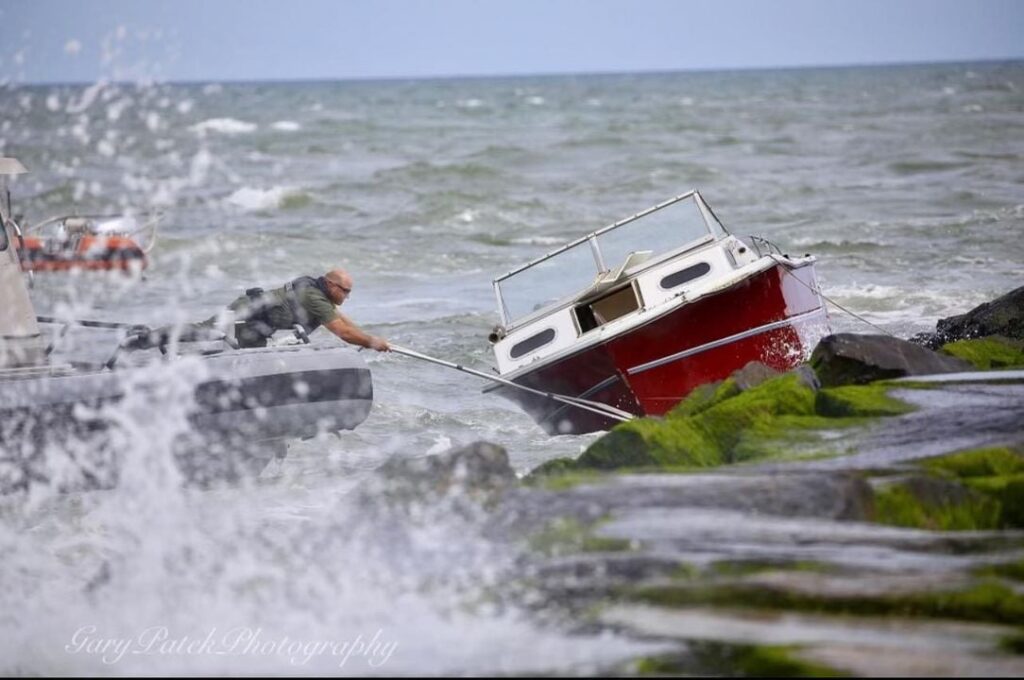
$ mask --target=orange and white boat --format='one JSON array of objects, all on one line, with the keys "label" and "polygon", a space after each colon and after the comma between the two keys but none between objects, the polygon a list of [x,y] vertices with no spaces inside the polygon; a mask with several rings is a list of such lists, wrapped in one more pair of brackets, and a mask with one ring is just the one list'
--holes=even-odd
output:
[{"label": "orange and white boat", "polygon": [[17,244],[23,269],[27,271],[67,271],[76,269],[95,271],[117,271],[134,272],[144,270],[148,264],[147,255],[155,245],[157,226],[162,216],[107,215],[103,216],[65,216],[51,218],[27,229],[23,238],[18,240]]}]

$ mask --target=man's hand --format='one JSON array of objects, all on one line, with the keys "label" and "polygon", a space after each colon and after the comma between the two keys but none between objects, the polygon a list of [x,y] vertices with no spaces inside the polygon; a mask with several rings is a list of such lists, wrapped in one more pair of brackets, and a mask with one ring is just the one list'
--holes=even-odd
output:
[{"label": "man's hand", "polygon": [[339,313],[338,318],[324,324],[326,328],[344,341],[348,343],[378,351],[390,351],[390,346],[386,339],[371,335],[363,331],[355,324]]}]

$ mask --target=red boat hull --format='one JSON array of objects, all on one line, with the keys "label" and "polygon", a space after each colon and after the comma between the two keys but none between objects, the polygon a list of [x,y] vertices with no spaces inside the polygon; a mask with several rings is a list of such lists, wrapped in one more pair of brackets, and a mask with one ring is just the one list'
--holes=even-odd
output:
[{"label": "red boat hull", "polygon": [[[541,365],[513,378],[514,382],[543,391],[602,402],[641,416],[663,415],[699,385],[723,379],[751,361],[758,361],[779,370],[788,370],[803,361],[817,337],[828,332],[823,302],[817,293],[812,263],[793,270],[778,264],[732,286],[684,304],[598,344]],[[508,386],[487,389],[517,403],[550,434],[584,433],[611,428],[617,421]]]}]

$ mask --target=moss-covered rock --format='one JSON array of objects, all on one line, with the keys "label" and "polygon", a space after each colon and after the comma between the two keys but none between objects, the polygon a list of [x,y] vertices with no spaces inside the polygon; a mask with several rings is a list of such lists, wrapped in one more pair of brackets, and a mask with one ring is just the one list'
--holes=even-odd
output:
[{"label": "moss-covered rock", "polygon": [[689,641],[687,653],[669,654],[639,659],[635,663],[635,671],[638,675],[652,677],[707,676],[746,677],[844,677],[844,673],[833,668],[801,659],[798,647],[738,644],[704,641]]},{"label": "moss-covered rock", "polygon": [[530,474],[529,480],[566,474],[575,471],[657,468],[678,470],[711,467],[765,458],[818,457],[835,454],[812,448],[818,441],[815,431],[850,426],[870,417],[899,415],[913,410],[911,406],[889,396],[885,385],[848,386],[818,390],[808,379],[809,373],[792,372],[772,378],[768,375],[759,376],[766,381],[750,388],[735,377],[700,387],[663,418],[642,418],[619,425],[594,443],[576,460],[561,458],[545,463]]},{"label": "moss-covered rock", "polygon": [[876,492],[874,502],[874,521],[889,525],[932,530],[987,530],[996,528],[1000,525],[1001,508],[998,502],[986,495],[974,491],[957,482],[925,476],[915,476],[889,484]]},{"label": "moss-covered rock", "polygon": [[931,471],[945,473],[960,479],[977,479],[998,476],[1012,476],[1024,473],[1024,452],[1020,448],[1008,447],[989,447],[955,453],[923,460],[921,466]]},{"label": "moss-covered rock", "polygon": [[985,478],[968,480],[968,484],[974,489],[990,495],[1000,504],[1000,513],[999,528],[1024,528],[1024,475],[1017,474],[1012,476]]},{"label": "moss-covered rock", "polygon": [[819,415],[832,418],[894,416],[912,412],[913,407],[888,395],[888,388],[880,384],[854,385],[822,389],[816,394],[815,409]]},{"label": "moss-covered rock", "polygon": [[597,523],[585,524],[574,518],[560,517],[549,522],[539,531],[528,537],[529,547],[535,552],[552,557],[584,552],[616,552],[630,550],[631,542],[627,540],[601,537],[594,535],[593,530]]},{"label": "moss-covered rock", "polygon": [[887,594],[855,594],[813,593],[740,581],[731,583],[665,584],[635,588],[626,593],[627,597],[658,606],[683,607],[703,605],[870,616],[890,616],[931,617],[1018,624],[1024,621],[1024,595],[1000,580],[986,579],[966,588],[956,590]]},{"label": "moss-covered rock", "polygon": [[531,471],[524,480],[526,483],[532,483],[542,478],[549,476],[559,475],[576,469],[576,464],[575,459],[564,457],[559,457],[545,462]]},{"label": "moss-covered rock", "polygon": [[1000,336],[991,336],[986,338],[961,340],[944,345],[940,351],[968,362],[978,369],[983,370],[1018,368],[1024,368],[1024,341],[1015,340]]},{"label": "moss-covered rock", "polygon": [[977,570],[980,575],[987,576],[994,576],[1024,582],[1024,559],[999,564],[987,565]]},{"label": "moss-covered rock", "polygon": [[889,396],[884,385],[848,386],[817,391],[800,374],[785,374],[743,392],[731,379],[700,390],[683,402],[664,419],[642,419],[620,425],[593,444],[576,462],[578,467],[605,469],[646,466],[700,468],[783,455],[785,447],[809,438],[804,434],[809,430],[846,426],[852,418],[900,415],[913,408]]},{"label": "moss-covered rock", "polygon": [[541,488],[548,491],[563,491],[575,488],[581,485],[599,483],[605,475],[600,471],[595,470],[579,469],[575,467],[575,461],[571,459],[559,459],[569,461],[573,467],[551,471],[546,471],[539,469],[532,472],[523,480],[525,485],[537,488]]},{"label": "moss-covered rock", "polygon": [[741,577],[766,572],[783,570],[787,572],[801,572],[827,574],[835,571],[835,566],[822,562],[810,560],[801,560],[789,562],[749,560],[728,560],[724,561],[717,561],[710,564],[704,574],[715,577]]},{"label": "moss-covered rock", "polygon": [[[735,462],[750,455],[750,450],[738,447],[745,431],[759,426],[762,431],[770,428],[772,419],[785,415],[814,416],[815,392],[797,374],[787,374],[771,380],[745,392],[717,401],[713,395],[702,403],[704,407],[683,409],[674,416],[663,419],[644,418],[621,424],[589,447],[577,461],[578,466],[602,469],[653,466],[709,467]],[[727,382],[717,389],[728,389]],[[688,410],[693,415],[683,415]]]},{"label": "moss-covered rock", "polygon": [[1016,448],[996,447],[961,452],[922,461],[920,465],[926,472],[920,475],[912,475],[879,485],[874,497],[874,519],[880,523],[933,530],[981,530],[1011,528],[1024,528],[1024,452]]},{"label": "moss-covered rock", "polygon": [[730,378],[723,381],[719,381],[698,386],[682,401],[666,414],[668,418],[687,417],[696,415],[727,399],[737,396],[742,391],[736,380]]},{"label": "moss-covered rock", "polygon": [[733,666],[740,675],[748,677],[843,677],[847,674],[825,665],[808,661],[800,658],[798,648],[790,646],[776,646],[757,645],[753,646],[739,646],[735,654]]},{"label": "moss-covered rock", "polygon": [[1024,655],[1024,631],[1017,632],[1019,633],[1006,636],[1001,639],[999,643],[1000,649],[1011,654]]}]

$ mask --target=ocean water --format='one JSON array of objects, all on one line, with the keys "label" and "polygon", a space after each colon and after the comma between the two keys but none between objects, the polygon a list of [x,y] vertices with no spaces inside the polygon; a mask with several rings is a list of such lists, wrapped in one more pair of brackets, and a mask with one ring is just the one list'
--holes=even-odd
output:
[{"label": "ocean water", "polygon": [[[689,189],[698,188],[731,232],[766,236],[788,252],[815,254],[824,294],[863,320],[832,309],[832,329],[910,335],[1021,285],[1024,275],[1024,62],[825,69],[365,82],[237,83],[0,87],[0,154],[18,157],[32,172],[11,184],[15,209],[29,226],[54,215],[129,210],[164,214],[145,277],[38,274],[32,294],[39,313],[148,324],[207,317],[251,285],[269,286],[341,265],[354,275],[356,289],[341,311],[370,331],[415,350],[487,371],[493,363],[486,335],[497,319],[491,279],[561,244]],[[0,669],[21,673],[323,672],[464,673],[587,672],[644,650],[636,641],[545,628],[523,612],[480,605],[479,594],[515,565],[515,549],[498,546],[438,510],[425,513],[395,536],[362,517],[350,497],[373,469],[392,456],[423,456],[483,438],[504,445],[521,474],[549,458],[578,454],[594,436],[548,437],[512,404],[481,394],[481,380],[400,356],[363,353],[374,373],[375,403],[370,417],[352,433],[289,445],[289,457],[252,486],[207,492],[181,489],[167,467],[166,439],[182,421],[150,418],[144,403],[126,405],[124,416],[139,424],[128,447],[129,481],[116,490],[60,495],[46,489],[4,502],[0,514]],[[133,637],[164,626],[172,638],[245,628],[296,640],[378,638],[378,661],[393,642],[386,665],[372,666],[366,653],[340,668],[334,656],[138,654],[109,661],[74,644],[74,633],[90,625],[96,638]],[[74,332],[78,344],[110,348],[116,337]]]}]

